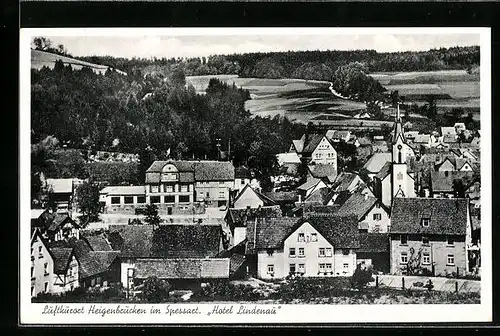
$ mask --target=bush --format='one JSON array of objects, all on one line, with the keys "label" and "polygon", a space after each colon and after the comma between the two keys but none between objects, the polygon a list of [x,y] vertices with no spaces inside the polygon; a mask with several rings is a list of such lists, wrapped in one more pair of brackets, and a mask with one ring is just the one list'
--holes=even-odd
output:
[{"label": "bush", "polygon": [[368,283],[374,281],[374,279],[372,276],[372,272],[371,268],[362,268],[360,264],[359,263],[352,277],[351,278],[351,285],[353,288],[360,289],[364,288]]},{"label": "bush", "polygon": [[170,288],[170,284],[166,281],[159,279],[155,276],[145,279],[142,295],[148,302],[159,303],[167,300],[168,298]]},{"label": "bush", "polygon": [[199,301],[229,300],[232,301],[256,301],[264,298],[263,293],[249,285],[235,285],[223,280],[221,281],[214,281],[201,288],[201,290],[193,294],[190,300]]}]

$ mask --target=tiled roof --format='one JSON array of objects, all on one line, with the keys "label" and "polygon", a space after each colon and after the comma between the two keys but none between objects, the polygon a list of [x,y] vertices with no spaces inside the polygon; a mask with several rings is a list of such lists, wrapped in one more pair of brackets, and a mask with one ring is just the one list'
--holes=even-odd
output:
[{"label": "tiled roof", "polygon": [[235,176],[234,167],[231,162],[209,161],[201,161],[196,163],[195,168],[195,181],[221,181],[234,180]]},{"label": "tiled roof", "polygon": [[52,255],[54,263],[54,273],[59,274],[65,274],[72,256],[73,250],[72,248],[56,247],[52,247],[51,246],[50,251]]},{"label": "tiled roof", "polygon": [[71,219],[67,213],[51,213],[53,214],[48,214],[46,218],[45,225],[46,229],[51,232],[55,231],[62,226],[67,223],[71,223],[74,226],[78,228],[80,227],[75,221]]},{"label": "tiled roof", "polygon": [[153,226],[149,225],[109,225],[109,234],[108,238],[114,251],[118,249],[121,253],[121,257],[125,258],[129,257],[134,258],[147,257],[151,257],[151,250],[153,235]]},{"label": "tiled roof", "polygon": [[150,257],[161,258],[201,258],[214,257],[220,251],[221,233],[221,227],[213,225],[162,225],[154,231],[151,244],[151,252]]},{"label": "tiled roof", "polygon": [[110,186],[103,188],[100,192],[101,194],[114,195],[145,195],[145,186]]},{"label": "tiled roof", "polygon": [[358,222],[356,216],[339,216],[336,214],[329,216],[309,216],[303,220],[308,222],[336,248],[359,248],[360,246],[358,226]]},{"label": "tiled roof", "polygon": [[386,176],[390,174],[392,165],[392,162],[386,162],[382,168],[380,170],[375,176],[377,178],[381,180],[383,180]]},{"label": "tiled roof", "polygon": [[83,236],[81,238],[87,241],[93,251],[111,251],[112,249],[111,245],[109,243],[103,235],[85,236],[81,235]]},{"label": "tiled roof", "polygon": [[305,202],[316,203],[319,205],[323,205],[329,202],[331,198],[331,191],[327,188],[326,187],[317,190],[310,194],[304,201]]},{"label": "tiled roof", "polygon": [[289,191],[291,192],[263,192],[262,194],[269,198],[277,203],[282,202],[293,202],[298,201],[298,196],[297,192],[293,191]]},{"label": "tiled roof", "polygon": [[282,217],[280,218],[260,218],[247,223],[247,231],[246,235],[247,243],[247,254],[252,254],[256,252],[256,249],[271,248],[277,248],[283,243],[283,239],[288,235],[292,227],[297,223],[298,219],[291,217]]},{"label": "tiled roof", "polygon": [[245,255],[234,253],[236,254],[231,255],[230,260],[230,274],[233,274],[237,272],[244,264],[246,260],[246,259]]},{"label": "tiled roof", "polygon": [[[252,178],[250,170],[247,167],[241,166],[234,169],[235,173],[235,178],[243,178],[248,179]],[[288,154],[290,153],[285,153]]]},{"label": "tiled roof", "polygon": [[389,252],[389,233],[360,233],[359,236],[360,244],[360,248],[356,252],[369,252],[376,253],[385,252]]},{"label": "tiled roof", "polygon": [[332,182],[334,181],[337,175],[337,170],[335,165],[327,164],[317,164],[313,165],[309,165],[308,167],[311,174],[314,178],[327,178]]},{"label": "tiled roof", "polygon": [[198,279],[221,278],[229,278],[230,262],[229,258],[215,258],[213,259],[138,259],[135,264],[136,273],[135,277],[144,279],[153,276],[163,279]]},{"label": "tiled roof", "polygon": [[349,187],[351,183],[355,180],[358,175],[348,172],[341,172],[337,177],[332,187],[333,189],[337,191],[341,191],[348,190]]},{"label": "tiled roof", "polygon": [[81,239],[70,238],[66,244],[72,247],[74,253],[79,265],[79,278],[87,278],[107,271],[114,260],[120,255],[120,251],[93,251],[88,243]]},{"label": "tiled roof", "polygon": [[322,134],[312,134],[309,136],[309,140],[305,146],[302,152],[302,153],[309,154],[313,152],[319,144],[324,137],[324,135]]},{"label": "tiled roof", "polygon": [[453,181],[456,179],[462,180],[464,184],[464,187],[468,185],[472,180],[473,176],[473,172],[451,171],[443,171],[445,172],[437,171],[431,171],[430,174],[431,187],[434,192],[453,192]]},{"label": "tiled roof", "polygon": [[290,153],[281,153],[276,155],[278,162],[279,165],[294,163],[295,164],[300,164],[301,161],[299,157],[296,152],[292,152]]},{"label": "tiled roof", "polygon": [[426,144],[430,142],[430,135],[428,134],[419,134],[417,135],[416,135],[413,141],[413,143],[418,144]]},{"label": "tiled roof", "polygon": [[331,214],[335,213],[340,209],[340,205],[336,204],[332,205],[325,205],[309,204],[305,203],[303,206],[304,211],[304,215],[306,214],[310,215]]},{"label": "tiled roof", "polygon": [[[466,234],[467,213],[468,201],[464,199],[430,198],[394,198],[393,202],[390,233],[427,234]],[[430,218],[430,223],[429,227],[422,227],[421,222],[421,218]]]},{"label": "tiled roof", "polygon": [[366,196],[360,193],[353,193],[344,203],[340,208],[337,213],[339,215],[356,215],[357,219],[361,220],[366,214],[377,202],[377,198],[369,196]]},{"label": "tiled roof", "polygon": [[194,171],[194,164],[199,161],[180,161],[168,160],[166,161],[154,161],[151,165],[147,170],[147,172],[154,172],[158,173],[162,172],[163,167],[168,164],[172,164],[176,167],[179,172]]},{"label": "tiled roof", "polygon": [[263,207],[258,208],[238,209],[228,209],[227,215],[230,220],[230,225],[234,227],[245,227],[247,220],[253,220],[254,218],[271,217],[282,217],[282,213],[280,207],[277,205],[273,206]]},{"label": "tiled roof", "polygon": [[371,173],[378,173],[383,167],[387,162],[391,162],[392,160],[392,154],[390,153],[374,153],[366,163],[363,167]]},{"label": "tiled roof", "polygon": [[52,193],[72,193],[73,191],[73,183],[72,179],[52,179],[50,178],[46,180],[47,186]]},{"label": "tiled roof", "polygon": [[313,187],[317,185],[321,180],[317,178],[312,178],[310,179],[301,185],[296,189],[300,190],[308,190]]}]

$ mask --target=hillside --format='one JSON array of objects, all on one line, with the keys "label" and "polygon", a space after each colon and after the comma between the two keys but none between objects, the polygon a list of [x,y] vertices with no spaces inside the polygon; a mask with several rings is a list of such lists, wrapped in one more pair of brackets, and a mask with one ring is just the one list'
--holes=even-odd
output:
[{"label": "hillside", "polygon": [[[75,70],[79,70],[84,67],[88,67],[98,74],[103,74],[112,67],[105,65],[95,64],[79,60],[72,58],[51,53],[39,50],[31,49],[31,68],[39,70],[45,66],[53,69],[55,65],[56,61],[60,60],[66,65],[70,65]],[[128,74],[120,70],[115,69],[115,71],[126,76]]]}]

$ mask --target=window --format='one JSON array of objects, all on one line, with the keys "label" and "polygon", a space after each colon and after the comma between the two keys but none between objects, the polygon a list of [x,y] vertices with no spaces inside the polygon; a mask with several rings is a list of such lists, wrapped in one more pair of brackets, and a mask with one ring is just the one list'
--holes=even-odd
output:
[{"label": "window", "polygon": [[401,252],[400,261],[401,264],[407,264],[408,262],[408,256],[407,252]]},{"label": "window", "polygon": [[242,178],[241,180],[241,185],[244,185],[245,183],[245,182]]},{"label": "window", "polygon": [[267,270],[268,274],[274,274],[274,265],[270,264],[267,266]]},{"label": "window", "polygon": [[186,185],[181,185],[180,188],[180,192],[188,192],[188,186]]},{"label": "window", "polygon": [[430,219],[428,218],[423,218],[422,217],[421,222],[422,227],[429,227],[430,221]]},{"label": "window", "polygon": [[325,265],[324,263],[320,263],[319,266],[319,273],[324,273],[325,271]]},{"label": "window", "polygon": [[380,204],[377,202],[375,206],[377,207],[375,208],[380,208]]},{"label": "window", "polygon": [[274,250],[272,249],[267,249],[267,255],[270,256],[268,257],[273,256],[274,252]]},{"label": "window", "polygon": [[304,248],[299,248],[298,252],[298,256],[301,257],[305,257],[305,252]]},{"label": "window", "polygon": [[305,264],[300,264],[299,263],[298,268],[299,273],[305,273]]},{"label": "window", "polygon": [[32,265],[31,270],[31,276],[33,279],[34,275],[34,268]]},{"label": "window", "polygon": [[327,263],[326,265],[325,263],[326,272],[332,272],[332,265],[331,263]]},{"label": "window", "polygon": [[120,198],[119,196],[113,196],[115,197],[111,197],[111,204],[119,204],[121,203]]},{"label": "window", "polygon": [[31,247],[31,255],[35,254],[34,253],[34,249],[35,248]]},{"label": "window", "polygon": [[289,248],[289,257],[293,257],[292,258],[296,256],[296,252],[295,248]]},{"label": "window", "polygon": [[408,241],[407,243],[407,237],[408,239],[407,235],[401,235],[401,245],[407,245]]},{"label": "window", "polygon": [[423,245],[429,245],[429,238],[425,236],[422,236],[422,241]]},{"label": "window", "polygon": [[38,249],[39,256],[40,255],[42,254],[42,246],[39,246]]},{"label": "window", "polygon": [[454,245],[454,240],[452,236],[448,236],[447,239],[447,245],[452,246]]},{"label": "window", "polygon": [[296,272],[296,265],[294,264],[290,264],[289,267],[289,271],[292,275],[293,274]]},{"label": "window", "polygon": [[452,254],[448,254],[447,257],[447,265],[453,265],[455,264],[454,259],[454,255]]},{"label": "window", "polygon": [[138,196],[137,199],[137,203],[142,204],[146,203],[146,197],[144,196]]},{"label": "window", "polygon": [[349,254],[349,249],[343,249],[342,252],[344,256],[350,255]]},{"label": "window", "polygon": [[424,252],[423,254],[423,258],[422,263],[426,265],[429,265],[430,263],[430,254],[428,252]]},{"label": "window", "polygon": [[165,185],[165,192],[166,192],[170,193],[174,191],[173,186],[171,185]]},{"label": "window", "polygon": [[164,196],[164,202],[167,203],[175,203],[175,196]]},{"label": "window", "polygon": [[150,198],[150,202],[153,204],[159,204],[160,202],[160,196],[151,196]]},{"label": "window", "polygon": [[44,275],[47,275],[48,273],[48,263],[44,263]]},{"label": "window", "polygon": [[190,202],[190,198],[189,195],[180,195],[179,198],[179,202],[182,203],[188,203]]},{"label": "window", "polygon": [[316,242],[318,238],[317,237],[317,233],[311,233],[311,240],[312,242]]},{"label": "window", "polygon": [[69,277],[72,277],[73,275],[73,270],[71,266],[69,269],[69,274],[68,272]]},{"label": "window", "polygon": [[151,192],[154,193],[158,193],[159,191],[159,186],[157,185],[151,185]]},{"label": "window", "polygon": [[34,294],[34,286],[31,286],[31,296],[35,295]]},{"label": "window", "polygon": [[404,179],[403,178],[403,175],[400,171],[397,175],[397,179],[400,180]]},{"label": "window", "polygon": [[344,270],[349,269],[349,264],[347,263],[343,263],[343,268]]},{"label": "window", "polygon": [[332,255],[332,248],[327,248],[326,247],[325,252],[326,257],[331,257]]},{"label": "window", "polygon": [[224,186],[224,181],[219,181],[219,186]]},{"label": "window", "polygon": [[319,257],[324,257],[325,255],[325,248],[319,248]]},{"label": "window", "polygon": [[219,191],[219,198],[225,198],[225,192],[223,191]]},{"label": "window", "polygon": [[298,236],[298,242],[303,242],[305,241],[305,237],[304,233],[299,233]]},{"label": "window", "polygon": [[210,196],[209,197],[209,192],[207,190],[206,195],[206,197],[209,198]]},{"label": "window", "polygon": [[45,282],[44,285],[44,292],[47,293],[48,291],[48,282]]},{"label": "window", "polygon": [[376,213],[374,214],[373,215],[373,220],[380,221],[381,219],[381,215],[380,213]]},{"label": "window", "polygon": [[124,203],[127,204],[132,204],[134,203],[133,198],[133,196],[125,196],[124,199]]}]

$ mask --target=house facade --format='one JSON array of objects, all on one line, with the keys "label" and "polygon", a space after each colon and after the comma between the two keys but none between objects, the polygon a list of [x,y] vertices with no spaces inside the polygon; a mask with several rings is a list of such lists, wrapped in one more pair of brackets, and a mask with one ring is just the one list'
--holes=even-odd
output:
[{"label": "house facade", "polygon": [[238,209],[247,208],[258,208],[260,207],[274,205],[274,202],[265,196],[255,190],[248,184],[244,187],[236,197],[233,203],[232,208]]},{"label": "house facade", "polygon": [[37,229],[35,229],[31,239],[31,297],[35,297],[42,293],[53,293],[53,286],[54,272],[53,274],[54,265],[53,258],[43,238]]},{"label": "house facade", "polygon": [[290,152],[297,153],[298,157],[302,158],[311,164],[329,164],[337,167],[337,152],[328,138],[323,134],[304,134],[300,140],[293,140],[292,144],[290,148]]},{"label": "house facade", "polygon": [[111,186],[103,188],[100,192],[100,203],[104,213],[115,213],[113,212],[134,214],[137,207],[146,205],[146,191],[144,186]]},{"label": "house facade", "polygon": [[468,265],[468,251],[472,245],[472,233],[468,199],[396,198],[394,202],[392,211],[390,235],[391,265],[391,274],[403,274],[414,273],[420,270],[436,276],[444,276],[454,274],[463,275],[470,271]]}]

